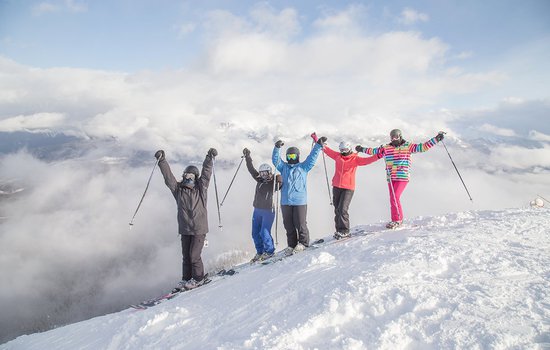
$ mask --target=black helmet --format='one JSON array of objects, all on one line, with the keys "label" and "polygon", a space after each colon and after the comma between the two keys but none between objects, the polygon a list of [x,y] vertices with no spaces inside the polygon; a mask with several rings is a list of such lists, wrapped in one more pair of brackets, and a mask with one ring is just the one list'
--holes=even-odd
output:
[{"label": "black helmet", "polygon": [[286,152],[286,154],[287,162],[290,164],[294,164],[299,163],[299,159],[300,153],[299,149],[296,147],[289,147]]},{"label": "black helmet", "polygon": [[390,133],[390,139],[400,139],[402,138],[402,134],[401,130],[397,129],[392,129]]},{"label": "black helmet", "polygon": [[187,174],[193,174],[197,179],[199,176],[199,171],[197,167],[193,165],[190,165],[186,167],[183,173],[184,175]]}]

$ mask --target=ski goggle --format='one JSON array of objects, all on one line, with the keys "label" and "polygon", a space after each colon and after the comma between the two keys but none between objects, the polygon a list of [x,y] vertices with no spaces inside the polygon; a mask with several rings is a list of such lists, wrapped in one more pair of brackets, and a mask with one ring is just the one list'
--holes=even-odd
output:
[{"label": "ski goggle", "polygon": [[399,135],[393,135],[395,136],[390,136],[391,140],[400,140],[401,138],[401,136]]},{"label": "ski goggle", "polygon": [[195,174],[191,173],[184,173],[183,175],[183,179],[188,180],[195,180]]},{"label": "ski goggle", "polygon": [[259,171],[259,173],[260,177],[264,178],[268,178],[270,176],[270,172],[268,171]]},{"label": "ski goggle", "polygon": [[298,156],[297,154],[291,153],[292,154],[287,154],[286,156],[288,161],[289,160],[296,160]]}]

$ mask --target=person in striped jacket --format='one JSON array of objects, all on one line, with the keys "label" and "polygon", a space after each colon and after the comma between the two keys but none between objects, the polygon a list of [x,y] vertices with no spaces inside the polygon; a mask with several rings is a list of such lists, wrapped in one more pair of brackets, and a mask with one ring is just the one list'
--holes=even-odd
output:
[{"label": "person in striped jacket", "polygon": [[414,153],[425,152],[431,148],[444,138],[444,133],[440,131],[436,136],[423,143],[411,143],[403,139],[400,129],[395,129],[390,132],[391,143],[375,148],[365,148],[360,145],[356,146],[356,150],[371,155],[378,155],[385,158],[386,168],[386,173],[390,198],[391,216],[391,221],[385,226],[388,228],[396,228],[401,225],[404,218],[400,198],[409,181],[409,172],[411,164],[411,155]]},{"label": "person in striped jacket", "polygon": [[[346,238],[350,236],[350,224],[348,211],[355,189],[355,175],[358,166],[364,166],[373,163],[383,156],[380,154],[369,157],[361,157],[353,151],[352,147],[349,142],[342,141],[339,145],[339,151],[332,150],[327,144],[323,143],[323,151],[327,156],[335,161],[335,172],[332,181],[332,200],[334,207],[334,214],[335,228],[334,239]],[[310,135],[316,143],[318,138],[315,132]]]}]

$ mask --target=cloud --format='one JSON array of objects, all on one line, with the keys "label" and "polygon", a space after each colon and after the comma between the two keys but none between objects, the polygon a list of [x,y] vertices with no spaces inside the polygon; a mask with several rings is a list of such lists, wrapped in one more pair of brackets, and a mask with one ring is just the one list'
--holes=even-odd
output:
[{"label": "cloud", "polygon": [[399,22],[404,24],[409,25],[419,22],[425,22],[429,21],[429,15],[422,13],[410,8],[405,8],[401,13],[401,15],[399,19]]},{"label": "cloud", "polygon": [[480,126],[480,131],[485,132],[501,136],[516,136],[516,134],[514,130],[502,128],[499,128],[493,125],[485,123]]},{"label": "cloud", "polygon": [[17,116],[5,119],[0,121],[0,132],[30,131],[34,131],[47,132],[61,127],[65,119],[65,115],[58,113],[39,113],[29,116]]}]

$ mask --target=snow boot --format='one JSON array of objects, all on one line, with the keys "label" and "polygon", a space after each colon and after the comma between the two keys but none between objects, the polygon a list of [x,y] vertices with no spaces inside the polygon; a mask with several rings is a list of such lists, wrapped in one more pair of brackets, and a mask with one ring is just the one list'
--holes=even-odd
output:
[{"label": "snow boot", "polygon": [[351,233],[349,232],[345,233],[339,232],[335,232],[333,236],[336,240],[343,239],[343,238],[347,238],[351,237]]},{"label": "snow boot", "polygon": [[390,229],[394,229],[398,228],[401,224],[401,222],[399,221],[393,221],[389,222],[386,226],[386,228]]},{"label": "snow boot", "polygon": [[171,292],[174,293],[176,293],[181,291],[185,289],[185,285],[190,281],[187,280],[180,280],[182,281],[178,282],[177,286],[174,287]]},{"label": "snow boot", "polygon": [[250,262],[253,263],[258,261],[261,260],[263,254],[261,254],[257,253],[251,260]]},{"label": "snow boot", "polygon": [[268,253],[266,252],[264,253],[260,256],[258,260],[260,261],[264,261],[274,256],[274,253]]},{"label": "snow boot", "polygon": [[293,254],[295,254],[303,251],[307,248],[302,244],[300,243],[299,242],[293,250]]}]

